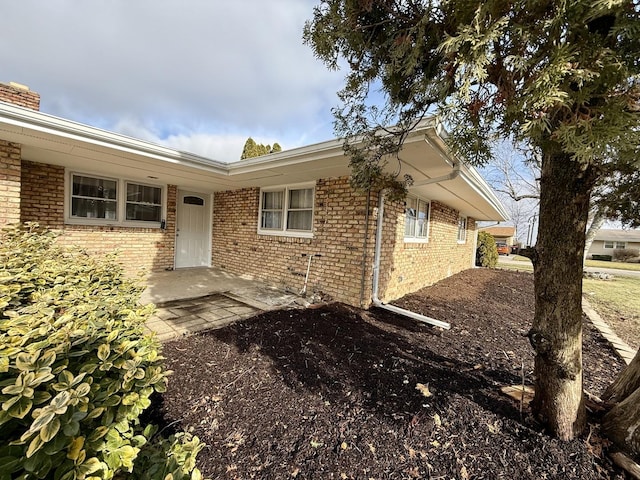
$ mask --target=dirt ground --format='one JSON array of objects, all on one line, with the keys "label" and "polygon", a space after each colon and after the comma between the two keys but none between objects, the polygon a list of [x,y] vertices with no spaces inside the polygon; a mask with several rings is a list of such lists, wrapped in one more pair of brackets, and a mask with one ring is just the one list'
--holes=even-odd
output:
[{"label": "dirt ground", "polygon": [[[527,407],[500,392],[502,386],[532,382],[533,356],[525,335],[533,316],[533,281],[530,273],[473,269],[399,300],[396,304],[452,324],[448,332],[379,310],[363,311],[337,304],[315,309],[271,312],[222,329],[198,334],[166,344],[163,352],[172,371],[168,391],[158,399],[154,420],[191,431],[208,445],[199,455],[199,466],[207,478],[226,479],[525,479],[624,479],[602,452],[606,447],[593,416],[586,436],[566,444],[549,437],[531,416]],[[585,322],[584,347],[585,389],[598,396],[622,367],[622,362],[590,324]]]}]

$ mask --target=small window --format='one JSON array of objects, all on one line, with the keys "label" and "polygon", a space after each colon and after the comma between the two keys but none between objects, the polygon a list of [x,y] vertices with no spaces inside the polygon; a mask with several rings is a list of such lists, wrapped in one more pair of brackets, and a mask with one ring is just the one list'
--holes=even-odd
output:
[{"label": "small window", "polygon": [[117,180],[79,175],[72,175],[71,217],[77,218],[117,220]]},{"label": "small window", "polygon": [[405,216],[405,241],[418,240],[425,241],[428,239],[430,212],[430,203],[416,197],[409,196],[406,201]]},{"label": "small window", "polygon": [[277,189],[268,189],[261,191],[260,202],[259,225],[258,232],[264,234],[308,237],[312,235],[313,221],[314,188],[310,188],[306,187],[284,187]]},{"label": "small window", "polygon": [[126,214],[126,220],[131,221],[160,222],[162,214],[162,189],[158,187],[132,183],[127,183]]},{"label": "small window", "polygon": [[284,205],[283,201],[284,191],[278,191],[274,192],[262,192],[261,228],[271,230],[282,230],[283,222],[283,215]]},{"label": "small window", "polygon": [[313,196],[313,189],[295,189],[293,190],[289,190],[289,202],[287,216],[287,230],[310,231],[312,230]]},{"label": "small window", "polygon": [[203,198],[195,196],[185,196],[183,199],[183,204],[200,206],[204,206],[205,202]]},{"label": "small window", "polygon": [[609,249],[613,249],[614,247],[614,242],[612,241],[604,241],[604,248]]},{"label": "small window", "polygon": [[467,217],[461,216],[459,216],[458,221],[458,228],[457,239],[458,243],[464,243],[466,242],[467,230]]}]

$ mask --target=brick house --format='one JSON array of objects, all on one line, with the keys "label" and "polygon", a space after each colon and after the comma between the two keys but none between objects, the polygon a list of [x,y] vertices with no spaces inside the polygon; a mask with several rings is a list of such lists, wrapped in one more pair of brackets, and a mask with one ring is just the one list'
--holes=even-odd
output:
[{"label": "brick house", "polygon": [[339,139],[233,163],[223,163],[41,113],[38,94],[19,84],[0,84],[0,224],[34,221],[62,232],[59,241],[98,255],[116,250],[126,270],[152,270],[210,266],[300,291],[307,273],[309,255],[313,255],[308,277],[308,289],[355,306],[367,307],[375,300],[389,301],[473,266],[478,220],[503,221],[507,216],[498,199],[476,170],[453,157],[444,143],[445,134],[433,120],[424,121],[407,139],[396,167],[415,178],[406,202],[390,202],[377,192],[359,193],[349,187],[349,167]]},{"label": "brick house", "polygon": [[478,231],[483,231],[492,235],[496,242],[504,243],[509,246],[513,246],[516,235],[516,226],[491,226],[489,227],[480,227]]}]

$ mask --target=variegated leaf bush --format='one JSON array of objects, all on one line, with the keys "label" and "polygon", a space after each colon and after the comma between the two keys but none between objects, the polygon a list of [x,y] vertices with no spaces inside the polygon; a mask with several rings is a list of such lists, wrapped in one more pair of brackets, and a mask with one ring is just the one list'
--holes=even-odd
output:
[{"label": "variegated leaf bush", "polygon": [[144,332],[144,322],[152,312],[152,306],[140,306],[138,301],[141,290],[138,282],[126,278],[113,257],[104,258],[92,257],[80,251],[65,249],[57,244],[55,233],[28,225],[7,227],[0,236],[0,480],[53,479],[57,480],[133,478],[164,479],[200,478],[200,473],[195,467],[195,459],[202,445],[196,437],[181,433],[167,440],[154,435],[156,427],[140,425],[139,416],[150,405],[152,393],[165,391],[168,372],[164,370],[158,340]]}]

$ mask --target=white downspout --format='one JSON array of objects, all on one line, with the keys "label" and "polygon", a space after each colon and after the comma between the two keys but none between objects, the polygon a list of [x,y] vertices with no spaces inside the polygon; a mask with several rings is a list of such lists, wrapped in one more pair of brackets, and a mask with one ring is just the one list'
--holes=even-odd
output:
[{"label": "white downspout", "polygon": [[398,307],[384,303],[378,298],[379,276],[381,257],[381,251],[384,214],[384,199],[385,195],[384,190],[380,192],[379,199],[376,233],[374,257],[372,300],[375,306],[392,312],[398,314],[406,316],[421,322],[437,326],[447,330],[451,328],[449,323],[435,319]]}]

